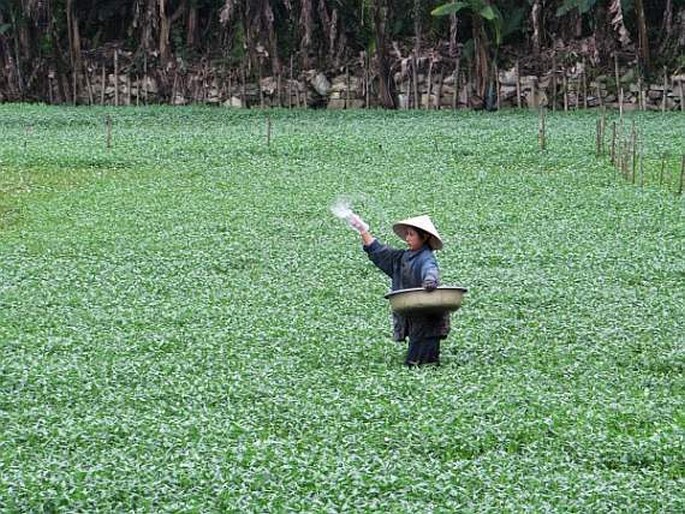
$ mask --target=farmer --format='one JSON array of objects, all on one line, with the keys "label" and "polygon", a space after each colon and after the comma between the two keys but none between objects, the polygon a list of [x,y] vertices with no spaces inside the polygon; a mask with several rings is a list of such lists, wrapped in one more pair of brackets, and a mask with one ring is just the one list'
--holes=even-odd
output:
[{"label": "farmer", "polygon": [[[355,213],[348,220],[351,226],[360,233],[364,250],[375,265],[392,279],[391,290],[421,287],[428,291],[434,291],[439,285],[439,269],[433,251],[442,248],[443,243],[429,216],[423,215],[403,220],[393,225],[394,232],[407,243],[408,249],[395,249],[381,243],[370,233],[368,225]],[[421,313],[405,315],[393,314],[393,338],[397,341],[409,340],[405,364],[410,367],[426,364],[439,364],[440,350],[440,340],[446,338],[450,330],[449,312],[442,313]]]}]

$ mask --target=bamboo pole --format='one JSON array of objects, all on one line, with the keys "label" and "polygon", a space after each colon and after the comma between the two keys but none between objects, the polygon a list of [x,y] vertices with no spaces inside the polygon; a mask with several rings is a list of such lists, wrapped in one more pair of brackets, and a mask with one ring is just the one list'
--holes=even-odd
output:
[{"label": "bamboo pole", "polygon": [[496,106],[498,111],[501,110],[500,86],[498,67],[496,63],[495,64],[494,68],[495,76],[495,88],[496,102]]},{"label": "bamboo pole", "polygon": [[241,67],[241,105],[244,109],[245,108],[247,103],[246,98],[246,73],[244,65],[242,66]]},{"label": "bamboo pole", "polygon": [[365,82],[365,107],[368,109],[370,106],[370,77],[371,73],[370,72],[370,56],[366,55],[366,66],[365,73],[366,77]]},{"label": "bamboo pole", "polygon": [[619,117],[622,122],[623,119],[624,105],[624,91],[622,87],[621,87],[619,91]]},{"label": "bamboo pole", "polygon": [[105,119],[106,131],[106,147],[108,150],[111,148],[112,130],[112,119],[110,115],[108,114]]},{"label": "bamboo pole", "polygon": [[291,54],[290,61],[290,73],[288,89],[288,108],[291,109],[292,107],[292,100],[293,78],[293,57]]},{"label": "bamboo pole", "polygon": [[258,81],[257,86],[259,93],[260,109],[264,109],[265,105],[263,90],[261,86],[262,80],[262,73],[261,58],[260,61],[258,65]]},{"label": "bamboo pole", "polygon": [[415,52],[412,52],[412,82],[414,101],[414,109],[420,109],[420,100],[418,88],[418,72],[417,67],[418,65]]},{"label": "bamboo pole", "polygon": [[87,70],[87,67],[83,67],[86,71],[84,73],[88,95],[89,105],[93,106],[94,102],[94,99],[91,80],[90,79],[90,74]]},{"label": "bamboo pole", "polygon": [[345,109],[349,109],[350,103],[350,78],[349,67],[346,66],[345,71],[346,79],[346,83],[345,98],[344,107]]},{"label": "bamboo pole", "polygon": [[600,157],[601,151],[600,152],[601,145],[600,143],[601,139],[601,123],[600,119],[597,119],[596,124],[596,138],[595,142],[596,144],[596,156]]},{"label": "bamboo pole", "polygon": [[143,73],[143,101],[146,106],[148,102],[147,77],[148,77],[147,52],[144,52]]},{"label": "bamboo pole", "polygon": [[268,114],[266,117],[266,140],[267,146],[270,146],[271,142],[272,124],[271,118]]},{"label": "bamboo pole", "polygon": [[552,111],[555,112],[556,110],[557,82],[556,81],[556,56],[557,55],[553,54],[552,69]]},{"label": "bamboo pole", "polygon": [[428,75],[427,79],[426,92],[426,107],[425,105],[426,110],[430,110],[432,106],[431,96],[432,92],[432,78],[433,60],[431,59],[429,63]]},{"label": "bamboo pole", "polygon": [[584,56],[583,59],[582,79],[583,97],[583,105],[585,110],[589,109],[588,108],[588,96],[587,91],[588,93],[587,83],[586,62]]},{"label": "bamboo pole", "polygon": [[50,72],[48,72],[48,84],[49,102],[50,106],[54,103],[53,88],[53,80],[50,74]]},{"label": "bamboo pole", "polygon": [[521,109],[521,92],[520,69],[520,64],[518,59],[517,58],[515,67],[516,73],[516,87],[517,105],[517,109]]},{"label": "bamboo pole", "polygon": [[106,73],[106,68],[104,64],[103,64],[102,68],[101,79],[101,105],[105,104],[106,82],[107,78]]},{"label": "bamboo pole", "polygon": [[666,110],[666,105],[668,86],[668,81],[667,70],[666,66],[663,67],[664,77],[663,89],[662,100],[662,112],[663,114]]},{"label": "bamboo pole", "polygon": [[77,87],[77,72],[74,70],[72,74],[72,105],[76,105],[77,103],[77,94],[78,96]]},{"label": "bamboo pole", "polygon": [[[454,82],[453,105],[453,110],[456,110],[458,107],[459,91],[460,81],[460,57],[457,57],[456,62],[454,74]],[[681,93],[682,91],[682,83],[681,85]],[[682,98],[681,101],[682,104]]]},{"label": "bamboo pole", "polygon": [[631,175],[632,183],[634,184],[636,183],[637,161],[637,133],[636,124],[633,119],[631,130],[631,146],[630,150],[632,155],[631,162]]},{"label": "bamboo pole", "polygon": [[662,153],[661,165],[659,175],[659,187],[663,186],[664,173],[667,155],[665,152],[663,155]]},{"label": "bamboo pole", "polygon": [[613,55],[614,59],[614,64],[615,80],[617,96],[621,88],[620,85],[619,70],[618,61],[618,57],[616,52],[615,51]]},{"label": "bamboo pole", "polygon": [[114,94],[115,106],[119,106],[119,79],[118,56],[118,49],[114,49]]},{"label": "bamboo pole", "polygon": [[444,78],[444,74],[443,70],[441,70],[439,76],[438,83],[438,87],[436,97],[435,110],[441,110],[442,96]]},{"label": "bamboo pole", "polygon": [[127,100],[126,105],[131,105],[132,101],[131,102],[132,97],[131,86],[132,88],[132,83],[131,79],[130,74],[126,74],[127,80]]}]

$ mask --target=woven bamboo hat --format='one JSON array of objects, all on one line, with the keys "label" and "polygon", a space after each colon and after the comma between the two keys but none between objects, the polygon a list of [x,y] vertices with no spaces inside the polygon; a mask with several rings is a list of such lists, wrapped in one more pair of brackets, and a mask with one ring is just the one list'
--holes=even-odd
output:
[{"label": "woven bamboo hat", "polygon": [[393,225],[393,230],[400,238],[405,239],[406,237],[406,229],[409,227],[418,228],[429,234],[428,245],[434,250],[440,250],[443,246],[443,242],[437,230],[428,215],[422,215],[399,221]]}]

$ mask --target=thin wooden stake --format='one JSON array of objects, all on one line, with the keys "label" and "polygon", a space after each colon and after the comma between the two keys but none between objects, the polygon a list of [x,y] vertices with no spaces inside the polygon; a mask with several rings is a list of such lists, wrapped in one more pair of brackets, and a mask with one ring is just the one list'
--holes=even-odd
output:
[{"label": "thin wooden stake", "polygon": [[241,68],[241,108],[245,108],[247,103],[246,100],[246,73],[245,68],[243,65]]},{"label": "thin wooden stake", "polygon": [[679,83],[680,87],[679,89],[680,101],[680,108],[681,112],[685,112],[685,81],[681,80]]},{"label": "thin wooden stake", "polygon": [[414,109],[420,109],[420,105],[421,103],[419,95],[418,86],[418,76],[417,65],[418,67],[415,51],[412,54],[412,82],[414,101]]},{"label": "thin wooden stake", "polygon": [[112,120],[110,115],[107,115],[105,119],[106,131],[106,147],[108,150],[111,148],[112,128]]},{"label": "thin wooden stake", "polygon": [[115,106],[119,106],[119,90],[118,92],[119,86],[119,79],[118,56],[118,49],[115,49],[114,52],[114,88]]},{"label": "thin wooden stake", "polygon": [[516,85],[517,105],[517,109],[521,109],[521,92],[520,69],[520,64],[518,58],[516,61]]},{"label": "thin wooden stake", "polygon": [[131,105],[132,93],[131,89],[132,85],[130,74],[126,74],[127,80],[127,100],[126,105]]},{"label": "thin wooden stake", "polygon": [[615,52],[613,56],[614,58],[614,64],[615,78],[616,90],[617,94],[618,94],[621,88],[620,84],[619,71],[618,61],[618,57],[616,53]]},{"label": "thin wooden stake", "polygon": [[90,74],[87,70],[86,66],[86,71],[84,72],[88,94],[89,104],[91,107],[94,103],[94,99],[91,80],[90,79]]},{"label": "thin wooden stake", "polygon": [[[459,92],[460,80],[460,57],[457,57],[456,62],[454,74],[454,85],[453,102],[452,106],[455,111],[458,107]],[[681,93],[682,91],[682,85],[681,83]],[[682,104],[682,98],[681,101]]]},{"label": "thin wooden stake", "polygon": [[599,118],[596,122],[596,156],[598,156],[599,157],[601,153],[600,149],[601,145],[600,143],[601,139],[601,122]]},{"label": "thin wooden stake", "polygon": [[498,67],[496,63],[495,66],[495,86],[496,104],[497,110],[500,111],[501,109],[500,84]]},{"label": "thin wooden stake", "polygon": [[365,60],[365,79],[364,83],[365,87],[365,107],[367,110],[370,106],[370,83],[369,85],[370,77],[370,57],[366,55]]},{"label": "thin wooden stake", "polygon": [[541,107],[539,117],[539,142],[541,150],[545,151],[546,145],[545,122],[545,109]]},{"label": "thin wooden stake", "polygon": [[665,66],[663,67],[664,75],[663,91],[662,98],[662,113],[666,111],[666,104],[668,85],[667,69]]},{"label": "thin wooden stake", "polygon": [[641,146],[639,156],[639,160],[640,180],[640,188],[644,187],[644,177],[643,156],[643,147],[641,143]]},{"label": "thin wooden stake", "polygon": [[619,93],[619,117],[622,122],[623,118],[623,114],[624,108],[623,102],[624,104],[624,91],[622,87],[621,86]]},{"label": "thin wooden stake", "polygon": [[106,74],[106,68],[104,64],[103,64],[102,68],[101,81],[101,105],[105,104],[106,82],[107,79]]},{"label": "thin wooden stake", "polygon": [[432,78],[433,60],[431,59],[429,63],[426,92],[426,107],[425,105],[426,110],[430,110],[432,107],[432,101],[431,97],[432,91]]},{"label": "thin wooden stake", "polygon": [[685,186],[685,154],[683,154],[682,157],[681,162],[681,166],[680,181],[679,190],[678,194],[681,195],[683,194],[683,190]]},{"label": "thin wooden stake", "polygon": [[345,109],[349,109],[350,105],[350,78],[349,67],[346,66],[345,70],[346,80],[346,85],[345,98],[344,107]]},{"label": "thin wooden stake", "polygon": [[663,186],[663,182],[664,174],[665,167],[667,154],[665,153],[663,154],[662,155],[661,166],[659,176],[659,187]]},{"label": "thin wooden stake", "polygon": [[635,121],[633,120],[632,124],[631,133],[631,144],[630,151],[632,155],[631,162],[631,180],[634,185],[636,183],[637,161],[637,133]]},{"label": "thin wooden stake", "polygon": [[147,65],[147,52],[144,53],[143,74],[144,72],[143,81],[143,101],[146,106],[148,102],[147,77],[148,70]]},{"label": "thin wooden stake", "polygon": [[442,93],[444,85],[444,74],[443,70],[441,70],[439,76],[439,84],[436,96],[437,97],[435,107],[437,110],[441,109],[442,99]]},{"label": "thin wooden stake", "polygon": [[271,142],[272,123],[271,118],[271,117],[267,115],[266,120],[266,130],[267,142],[267,146],[270,146]]},{"label": "thin wooden stake", "polygon": [[583,106],[586,111],[588,109],[587,88],[587,76],[585,62],[585,58],[583,58],[582,80],[583,98]]},{"label": "thin wooden stake", "polygon": [[616,140],[617,132],[616,121],[612,122],[612,132],[611,153],[611,161],[612,165],[616,165]]},{"label": "thin wooden stake", "polygon": [[293,57],[291,54],[290,61],[290,75],[288,91],[288,106],[290,110],[292,107],[292,100],[293,78]]},{"label": "thin wooden stake", "polygon": [[555,112],[556,110],[557,82],[556,79],[556,56],[554,53],[552,63],[552,111]]}]

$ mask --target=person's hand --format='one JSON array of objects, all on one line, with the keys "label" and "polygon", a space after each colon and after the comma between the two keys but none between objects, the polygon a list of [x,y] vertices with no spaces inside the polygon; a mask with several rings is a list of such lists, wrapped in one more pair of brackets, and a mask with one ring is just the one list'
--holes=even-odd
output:
[{"label": "person's hand", "polygon": [[423,289],[429,292],[433,291],[438,288],[438,283],[436,280],[432,279],[426,279],[422,284]]},{"label": "person's hand", "polygon": [[369,225],[364,222],[357,214],[352,213],[347,217],[347,221],[349,226],[361,234],[361,233],[369,231]]}]

